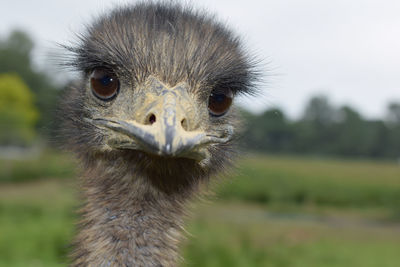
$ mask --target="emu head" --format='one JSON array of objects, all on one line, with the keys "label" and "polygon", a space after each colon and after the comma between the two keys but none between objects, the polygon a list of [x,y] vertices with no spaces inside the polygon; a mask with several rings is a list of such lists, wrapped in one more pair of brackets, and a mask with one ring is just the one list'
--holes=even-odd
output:
[{"label": "emu head", "polygon": [[147,178],[157,189],[174,193],[190,187],[226,165],[232,157],[234,140],[239,126],[235,109],[231,107],[232,101],[239,94],[251,93],[255,76],[253,64],[241,46],[238,38],[212,18],[179,5],[147,4],[143,3],[130,8],[117,9],[108,15],[101,17],[81,35],[79,44],[68,49],[74,53],[70,64],[82,74],[80,84],[69,90],[63,106],[67,118],[65,126],[68,142],[89,165],[96,165],[100,159],[104,169],[113,168],[122,174],[131,173]]}]

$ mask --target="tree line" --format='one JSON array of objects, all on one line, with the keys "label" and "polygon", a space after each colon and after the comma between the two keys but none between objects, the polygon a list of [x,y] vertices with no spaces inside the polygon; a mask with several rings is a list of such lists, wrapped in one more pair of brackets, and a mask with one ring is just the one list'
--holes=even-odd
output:
[{"label": "tree line", "polygon": [[260,152],[294,154],[327,155],[350,157],[383,158],[400,158],[400,103],[393,102],[388,105],[386,119],[374,120],[366,119],[356,110],[348,106],[334,107],[326,96],[315,96],[309,100],[300,119],[296,120],[289,120],[282,110],[276,108],[268,110],[257,116],[243,110],[243,114],[248,127],[242,135],[242,146],[246,149]]}]

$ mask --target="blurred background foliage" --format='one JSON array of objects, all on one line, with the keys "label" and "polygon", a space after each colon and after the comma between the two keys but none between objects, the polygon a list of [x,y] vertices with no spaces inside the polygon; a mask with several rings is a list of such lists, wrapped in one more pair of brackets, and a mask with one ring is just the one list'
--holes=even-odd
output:
[{"label": "blurred background foliage", "polygon": [[18,75],[14,74],[0,74],[0,126],[2,130],[0,133],[0,144],[11,144],[28,145],[33,142],[35,135],[35,131],[34,127],[39,116],[38,111],[34,104],[34,97],[31,91]]},{"label": "blurred background foliage", "polygon": [[294,121],[287,118],[282,110],[276,109],[270,109],[259,115],[252,114],[244,111],[246,120],[248,124],[247,131],[242,135],[243,147],[248,150],[278,154],[325,155],[345,157],[370,158],[390,158],[395,159],[400,157],[400,103],[392,103],[388,105],[386,118],[379,120],[367,120],[361,114],[351,107],[347,106],[339,107],[333,107],[326,96],[313,96],[305,107],[304,113],[300,119]]},{"label": "blurred background foliage", "polygon": [[[10,33],[7,37],[0,39],[0,73],[14,74],[14,77],[18,76],[26,85],[30,89],[28,93],[33,95],[33,103],[37,109],[40,115],[35,126],[36,131],[37,131],[46,138],[49,136],[52,130],[52,124],[54,120],[54,110],[57,104],[57,97],[60,92],[61,85],[56,85],[46,73],[39,71],[32,61],[32,53],[34,46],[33,40],[25,31],[15,30]],[[7,90],[18,90],[11,87]],[[5,140],[0,140],[3,144]],[[1,129],[4,131],[8,128]]]},{"label": "blurred background foliage", "polygon": [[[348,266],[399,266],[400,226],[400,102],[388,103],[386,117],[379,119],[369,120],[351,106],[334,106],[325,95],[311,97],[298,119],[288,118],[283,110],[274,107],[256,115],[243,109],[242,114],[247,125],[241,139],[243,154],[236,171],[222,182],[212,185],[216,193],[211,198],[213,204],[196,203],[194,216],[187,226],[192,235],[182,247],[186,260],[183,266]],[[65,84],[55,83],[50,74],[40,70],[32,61],[33,41],[24,31],[15,31],[0,39],[0,266],[66,266],[70,242],[74,232],[75,212],[80,204],[76,189],[77,163],[71,156],[59,151],[50,140],[54,137],[56,125],[55,109]]]}]

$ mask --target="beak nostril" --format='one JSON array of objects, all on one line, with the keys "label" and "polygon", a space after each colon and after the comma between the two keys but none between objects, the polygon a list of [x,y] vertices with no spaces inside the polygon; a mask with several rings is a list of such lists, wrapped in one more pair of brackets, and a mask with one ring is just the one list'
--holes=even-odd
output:
[{"label": "beak nostril", "polygon": [[187,120],[186,119],[182,119],[181,121],[181,125],[183,129],[187,131],[188,129]]},{"label": "beak nostril", "polygon": [[156,122],[156,116],[153,114],[151,114],[148,119],[148,121],[151,125],[152,124]]}]

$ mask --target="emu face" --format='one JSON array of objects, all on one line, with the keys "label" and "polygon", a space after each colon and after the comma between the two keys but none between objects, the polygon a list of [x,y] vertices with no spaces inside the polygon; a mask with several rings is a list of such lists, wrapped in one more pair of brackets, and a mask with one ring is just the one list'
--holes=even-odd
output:
[{"label": "emu face", "polygon": [[231,106],[232,100],[238,94],[251,92],[254,75],[251,62],[240,46],[238,39],[227,29],[210,18],[176,5],[142,4],[129,8],[119,9],[97,20],[80,39],[80,45],[69,49],[75,54],[71,64],[83,74],[80,86],[71,90],[64,104],[68,110],[68,131],[69,141],[75,146],[78,153],[88,156],[94,161],[96,157],[108,157],[110,166],[118,158],[123,158],[127,170],[131,168],[148,176],[157,177],[154,181],[165,185],[165,180],[174,179],[176,184],[184,184],[197,179],[205,177],[217,169],[221,169],[232,156],[232,140],[237,130],[237,120],[234,110]]},{"label": "emu face", "polygon": [[157,78],[151,75],[147,78],[145,82],[133,88],[128,86],[122,86],[117,76],[104,69],[95,68],[90,76],[90,82],[87,88],[93,110],[90,118],[86,118],[87,122],[97,126],[100,133],[103,137],[105,149],[128,149],[141,151],[158,156],[187,158],[196,160],[203,164],[211,158],[206,146],[227,143],[232,137],[233,127],[225,123],[209,129],[202,118],[223,116],[229,109],[232,97],[232,92],[228,90],[214,91],[207,99],[197,98],[195,94],[191,93],[190,87],[186,82],[182,82],[172,87],[164,84]]}]

